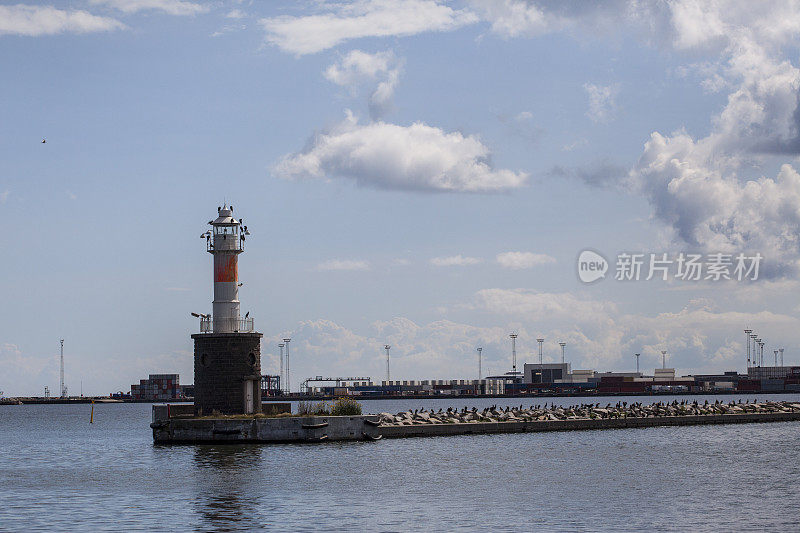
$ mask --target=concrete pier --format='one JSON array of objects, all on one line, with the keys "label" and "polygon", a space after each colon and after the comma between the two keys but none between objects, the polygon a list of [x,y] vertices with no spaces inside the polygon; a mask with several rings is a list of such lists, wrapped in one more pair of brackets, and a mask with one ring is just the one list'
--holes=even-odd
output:
[{"label": "concrete pier", "polygon": [[800,421],[800,411],[792,413],[758,413],[680,416],[668,417],[554,420],[519,421],[507,422],[488,422],[395,426],[380,426],[380,435],[385,438],[421,437],[478,434],[537,432],[615,429],[669,426],[680,426],[718,424]]},{"label": "concrete pier", "polygon": [[[319,442],[353,440],[378,440],[382,438],[425,437],[458,435],[641,428],[648,427],[800,421],[800,404],[784,402],[763,404],[668,405],[634,406],[618,408],[581,407],[499,411],[494,410],[429,413],[425,411],[391,414],[348,416],[291,416],[284,412],[288,404],[274,404],[273,412],[276,416],[193,417],[183,414],[190,410],[183,406],[176,412],[172,412],[165,406],[153,406],[153,439],[157,443],[252,443]],[[589,416],[578,416],[574,413],[581,413]]]},{"label": "concrete pier", "polygon": [[376,440],[381,438],[378,428],[378,416],[318,416],[267,418],[238,417],[224,418],[174,418],[163,420],[155,420],[152,424],[154,442],[161,444],[230,443],[305,443],[335,441]]}]

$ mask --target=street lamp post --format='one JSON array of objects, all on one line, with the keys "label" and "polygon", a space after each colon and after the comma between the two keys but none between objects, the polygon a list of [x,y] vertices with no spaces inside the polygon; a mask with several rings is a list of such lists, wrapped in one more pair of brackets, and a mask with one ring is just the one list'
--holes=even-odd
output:
[{"label": "street lamp post", "polygon": [[279,370],[280,368],[279,376],[281,391],[285,385],[284,378],[284,350],[285,343],[279,343],[278,345],[280,349],[280,361]]},{"label": "street lamp post", "polygon": [[283,340],[285,344],[286,350],[286,364],[285,368],[286,376],[286,388],[287,394],[291,395],[290,372],[289,344],[292,338],[284,338]]}]

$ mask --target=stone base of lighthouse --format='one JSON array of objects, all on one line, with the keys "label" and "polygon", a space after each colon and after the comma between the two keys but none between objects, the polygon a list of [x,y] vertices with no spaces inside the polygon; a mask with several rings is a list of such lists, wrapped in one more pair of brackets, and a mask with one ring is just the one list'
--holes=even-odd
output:
[{"label": "stone base of lighthouse", "polygon": [[199,416],[207,416],[215,413],[226,414],[248,414],[261,412],[260,383],[261,379],[260,356],[260,342],[262,333],[209,333],[192,335],[194,342],[194,415]]}]

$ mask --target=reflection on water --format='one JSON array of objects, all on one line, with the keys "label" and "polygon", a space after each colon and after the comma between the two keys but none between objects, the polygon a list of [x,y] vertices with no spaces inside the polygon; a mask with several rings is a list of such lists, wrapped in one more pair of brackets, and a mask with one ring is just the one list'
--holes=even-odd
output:
[{"label": "reflection on water", "polygon": [[[150,405],[140,404],[95,405],[95,424],[88,425],[88,406],[0,406],[0,531],[150,530],[165,531],[234,531],[268,529],[289,530],[305,529],[398,531],[414,528],[453,530],[493,529],[503,531],[536,530],[618,531],[664,530],[716,531],[722,529],[797,530],[794,516],[800,497],[800,447],[796,446],[800,422],[551,433],[467,436],[311,445],[244,445],[153,446],[149,429]],[[365,401],[365,412],[399,411],[404,409],[521,404],[520,400],[459,400]],[[556,404],[572,404],[587,400],[555,397]],[[768,398],[800,400],[800,395]],[[653,401],[650,397],[625,401]]]},{"label": "reflection on water", "polygon": [[238,446],[198,445],[193,447],[193,467],[190,469],[195,497],[192,503],[195,511],[200,520],[196,527],[198,531],[214,530],[219,531],[253,529],[264,526],[254,521],[256,509],[254,503],[264,483],[265,478],[259,446]]}]

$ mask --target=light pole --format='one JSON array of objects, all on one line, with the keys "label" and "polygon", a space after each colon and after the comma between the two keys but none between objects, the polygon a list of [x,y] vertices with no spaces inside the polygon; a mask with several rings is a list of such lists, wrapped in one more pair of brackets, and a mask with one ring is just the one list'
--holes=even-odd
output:
[{"label": "light pole", "polygon": [[539,357],[540,365],[544,364],[543,363],[543,346],[544,338],[538,338],[537,340],[539,347]]},{"label": "light pole", "polygon": [[65,386],[64,363],[64,354],[63,350],[64,346],[64,339],[60,339],[60,397],[63,398],[67,397],[67,390]]},{"label": "light pole", "polygon": [[284,351],[283,349],[285,345],[284,343],[279,343],[278,345],[280,349],[280,365],[279,378],[281,390],[283,390],[284,384],[285,386],[284,379],[284,364],[283,360],[284,356]]},{"label": "light pole", "polygon": [[747,368],[751,367],[750,366],[750,336],[753,330],[749,329],[745,329],[744,331],[746,335],[747,343]]},{"label": "light pole", "polygon": [[636,353],[635,355],[636,359],[636,372],[638,375],[639,371],[639,359],[641,354],[640,353]]},{"label": "light pole", "polygon": [[759,363],[758,366],[761,367],[763,366],[763,349],[764,343],[763,343],[761,338],[757,338],[756,342],[758,346],[758,359]]},{"label": "light pole", "polygon": [[389,385],[390,377],[390,357],[389,353],[391,346],[387,344],[383,346],[386,351],[386,377],[387,385]]},{"label": "light pole", "polygon": [[563,365],[565,362],[565,349],[566,343],[562,341],[558,343],[561,348],[561,364]]},{"label": "light pole", "polygon": [[285,344],[286,350],[286,364],[285,368],[286,376],[286,388],[287,394],[291,395],[290,374],[290,369],[289,348],[289,344],[292,338],[284,338],[283,340]]},{"label": "light pole", "polygon": [[478,346],[477,350],[478,354],[478,380],[482,379],[481,378],[482,370],[481,365],[482,361],[481,360],[481,356],[483,348]]},{"label": "light pole", "polygon": [[516,374],[516,353],[515,342],[518,335],[514,333],[513,333],[508,336],[511,338],[512,344],[512,371],[515,376]]}]

